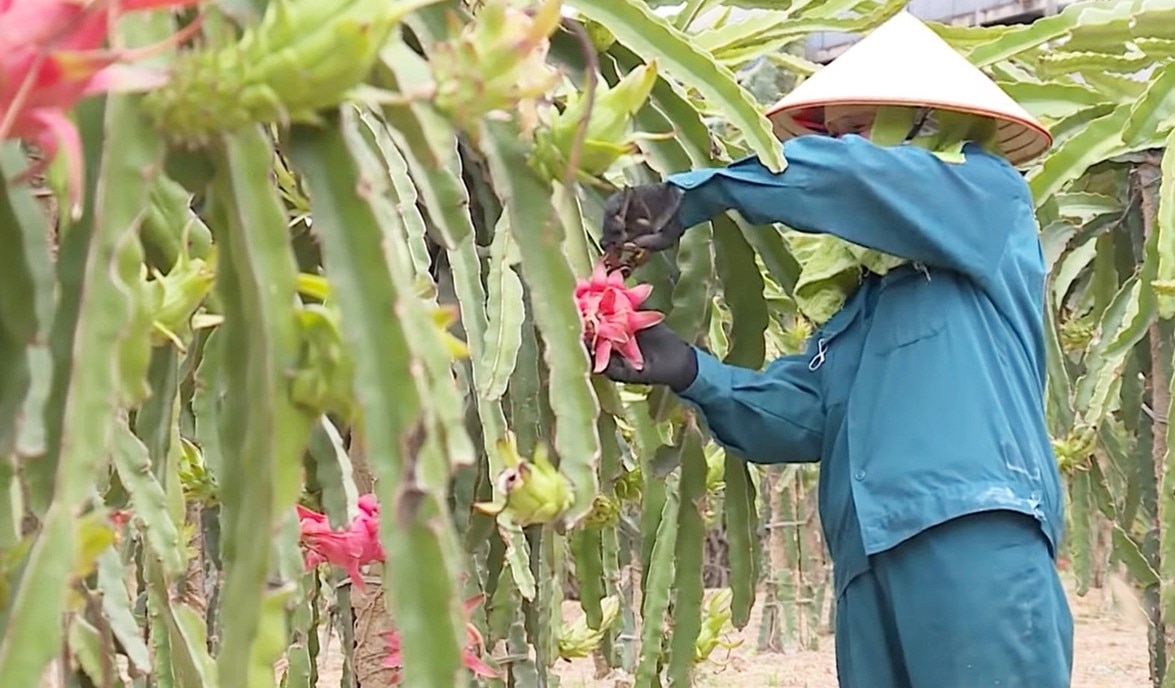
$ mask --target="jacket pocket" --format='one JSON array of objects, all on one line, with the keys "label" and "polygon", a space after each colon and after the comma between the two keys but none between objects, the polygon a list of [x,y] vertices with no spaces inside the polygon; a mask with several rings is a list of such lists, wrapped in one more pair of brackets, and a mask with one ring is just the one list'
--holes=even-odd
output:
[{"label": "jacket pocket", "polygon": [[870,347],[876,354],[883,355],[903,347],[937,336],[946,326],[947,295],[942,288],[948,285],[935,282],[949,283],[953,276],[939,271],[930,271],[909,266],[905,266],[887,276],[883,283],[882,290],[874,313]]}]

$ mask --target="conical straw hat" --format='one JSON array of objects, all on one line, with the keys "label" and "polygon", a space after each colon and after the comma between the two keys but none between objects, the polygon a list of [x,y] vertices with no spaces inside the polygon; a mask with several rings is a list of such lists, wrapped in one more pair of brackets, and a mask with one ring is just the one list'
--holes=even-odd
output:
[{"label": "conical straw hat", "polygon": [[827,105],[888,105],[936,108],[990,117],[999,120],[998,141],[1004,155],[1012,164],[1022,164],[1040,155],[1050,147],[1053,139],[1044,126],[977,68],[913,15],[903,10],[814,74],[767,111],[767,116],[773,123],[776,135],[783,139],[805,134],[822,133],[822,110]]}]

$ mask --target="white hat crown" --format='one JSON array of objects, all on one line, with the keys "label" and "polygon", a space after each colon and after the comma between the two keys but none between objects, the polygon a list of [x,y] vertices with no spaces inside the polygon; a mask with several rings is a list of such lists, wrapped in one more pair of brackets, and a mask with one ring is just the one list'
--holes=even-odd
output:
[{"label": "white hat crown", "polygon": [[802,83],[768,110],[767,115],[781,139],[818,132],[804,122],[819,117],[824,106],[841,105],[909,106],[948,110],[995,118],[999,123],[997,139],[1002,154],[1013,164],[1022,164],[1044,153],[1052,145],[1052,137],[1044,126],[989,78],[916,17],[904,10],[873,31]]}]

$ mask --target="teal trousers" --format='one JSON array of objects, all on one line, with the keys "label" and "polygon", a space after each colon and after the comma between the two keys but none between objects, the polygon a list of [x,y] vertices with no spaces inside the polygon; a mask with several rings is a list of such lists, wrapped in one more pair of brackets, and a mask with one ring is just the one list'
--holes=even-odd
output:
[{"label": "teal trousers", "polygon": [[991,511],[960,517],[930,529],[888,551],[870,557],[870,569],[853,580],[839,598],[836,613],[837,668],[840,688],[1069,688],[1072,668],[1073,618],[1045,538],[1034,518],[1008,511]]}]

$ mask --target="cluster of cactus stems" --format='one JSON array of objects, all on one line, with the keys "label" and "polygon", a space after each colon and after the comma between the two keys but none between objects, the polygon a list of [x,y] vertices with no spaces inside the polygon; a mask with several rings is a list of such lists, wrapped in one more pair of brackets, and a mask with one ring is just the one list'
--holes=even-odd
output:
[{"label": "cluster of cactus stems", "polygon": [[[759,651],[814,645],[832,613],[811,464],[762,469],[711,441],[699,418],[665,389],[613,384],[597,373],[614,352],[640,366],[636,332],[660,321],[733,365],[759,369],[776,355],[801,351],[812,331],[795,298],[801,267],[784,233],[721,214],[623,278],[600,268],[598,209],[614,186],[754,153],[777,170],[785,161],[758,104],[732,71],[800,39],[813,27],[866,30],[902,7],[897,0],[803,3],[747,24],[727,20],[692,29],[701,2],[668,19],[638,0],[133,0],[0,3],[0,18],[22,15],[47,25],[93,12],[102,25],[83,22],[87,62],[41,82],[33,64],[68,64],[68,54],[0,29],[0,88],[0,318],[0,687],[34,688],[50,670],[71,686],[134,688],[315,687],[329,642],[342,644],[344,687],[556,686],[559,661],[586,658],[637,688],[685,687],[739,644],[757,598],[763,602]],[[1151,602],[1156,677],[1175,639],[1175,544],[1171,406],[1175,152],[1122,162],[1115,155],[1165,147],[1172,119],[1162,103],[1175,70],[1157,69],[1147,84],[1112,75],[1141,61],[1084,51],[1040,61],[1040,78],[1064,84],[1039,100],[1075,118],[1057,153],[1029,172],[1050,262],[1048,406],[1057,456],[1069,481],[1073,534],[1066,546],[1083,586],[1100,566],[1123,562]],[[961,40],[976,61],[1032,51],[1063,29],[1095,46],[1106,26],[1171,27],[1170,10],[1064,14],[1052,28]],[[1002,75],[1025,89],[1055,85],[1020,79],[1030,65],[997,62]],[[1137,35],[1145,60],[1165,61],[1161,35]],[[721,582],[706,574],[712,537],[722,539]],[[792,54],[766,63],[802,73],[815,67]],[[1090,553],[1104,524],[1113,523],[1112,548]],[[569,595],[584,613],[562,618]],[[1123,96],[1102,101],[1089,82]]]}]

